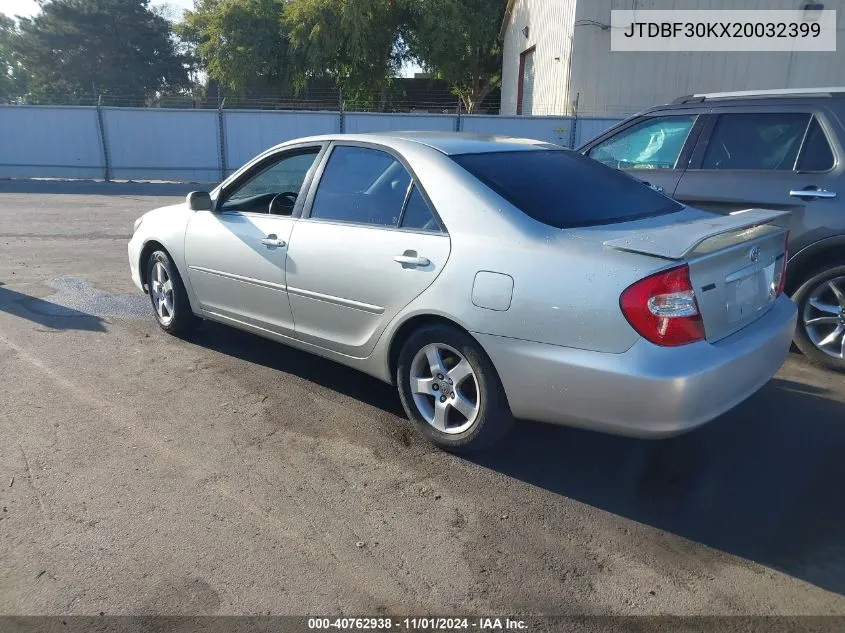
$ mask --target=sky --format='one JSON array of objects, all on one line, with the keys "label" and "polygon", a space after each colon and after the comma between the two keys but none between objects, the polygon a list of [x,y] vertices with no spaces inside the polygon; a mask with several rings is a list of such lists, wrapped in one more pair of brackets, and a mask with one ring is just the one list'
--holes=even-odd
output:
[{"label": "sky", "polygon": [[[4,13],[9,16],[16,16],[27,17],[31,16],[39,11],[39,6],[35,0],[0,0],[0,12]],[[165,16],[171,20],[179,20],[183,10],[193,8],[193,0],[152,0],[151,5],[156,7],[161,6],[165,7]],[[420,72],[420,68],[414,64],[410,63],[406,63],[403,67],[400,74],[404,77],[412,77],[415,72]]]},{"label": "sky", "polygon": [[[18,15],[24,17],[28,17],[38,12],[39,8],[36,0],[0,0],[0,11],[10,16]],[[150,3],[154,6],[168,5],[173,8],[178,12],[185,9],[193,7],[193,0],[154,0]]]}]

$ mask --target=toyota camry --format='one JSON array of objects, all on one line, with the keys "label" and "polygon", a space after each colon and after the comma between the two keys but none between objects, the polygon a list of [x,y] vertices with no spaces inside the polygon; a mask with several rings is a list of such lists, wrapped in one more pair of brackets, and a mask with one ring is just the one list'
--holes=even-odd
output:
[{"label": "toyota camry", "polygon": [[787,215],[755,208],[720,216],[679,204],[627,175],[559,146],[532,140],[447,133],[394,133],[310,137],[281,144],[259,155],[210,192],[191,192],[184,203],[150,211],[137,220],[127,253],[134,285],[149,295],[156,320],[164,331],[183,336],[203,318],[221,322],[328,358],[394,384],[408,416],[433,443],[452,451],[483,449],[502,437],[518,417],[643,437],[663,437],[690,430],[722,414],[755,392],[775,374],[788,354],[796,317],[796,307],[783,293]]}]

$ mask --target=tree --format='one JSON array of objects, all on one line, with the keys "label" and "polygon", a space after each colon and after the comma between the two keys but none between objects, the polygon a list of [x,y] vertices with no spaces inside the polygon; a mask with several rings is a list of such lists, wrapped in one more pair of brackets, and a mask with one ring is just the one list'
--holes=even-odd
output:
[{"label": "tree", "polygon": [[410,54],[437,77],[449,81],[455,94],[459,97],[468,112],[474,112],[491,90],[500,85],[502,53],[498,35],[506,3],[501,0],[414,0],[413,11],[404,36]]},{"label": "tree", "polygon": [[0,12],[0,102],[8,100],[13,97],[13,87],[12,82],[13,64],[10,47],[10,40],[15,30],[15,22]]},{"label": "tree", "polygon": [[29,97],[44,102],[71,99],[81,100],[97,94],[106,94],[121,98],[121,103],[140,105],[149,97],[160,91],[187,86],[187,74],[171,34],[171,26],[165,19],[150,10],[147,0],[48,0],[43,3],[41,12],[30,18],[21,18],[11,48],[18,63],[27,70]]},{"label": "tree", "polygon": [[26,79],[26,74],[17,62],[12,49],[13,40],[17,34],[15,21],[0,12],[0,102],[6,102],[14,100],[22,96],[25,91]]},{"label": "tree", "polygon": [[288,53],[288,43],[282,20],[284,0],[200,0],[194,11],[186,11],[184,22],[176,28],[182,39],[194,45],[197,56],[206,68],[209,77],[235,93],[243,93],[248,87],[261,83],[265,85],[284,86],[289,83],[291,75]]},{"label": "tree", "polygon": [[296,81],[301,86],[311,77],[329,76],[342,88],[350,100],[370,103],[374,96],[378,106],[383,106],[391,80],[398,72],[408,55],[400,37],[408,19],[407,0],[289,0],[285,8],[284,20],[290,32],[291,46],[295,55]]}]

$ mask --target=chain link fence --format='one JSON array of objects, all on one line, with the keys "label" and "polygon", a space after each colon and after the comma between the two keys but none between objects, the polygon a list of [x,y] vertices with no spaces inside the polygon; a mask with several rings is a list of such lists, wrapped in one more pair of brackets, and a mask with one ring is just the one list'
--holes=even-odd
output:
[{"label": "chain link fence", "polygon": [[[13,105],[60,105],[192,109],[221,109],[404,113],[457,114],[479,114],[494,115],[502,113],[502,95],[498,89],[491,92],[470,113],[464,103],[451,90],[427,85],[400,84],[392,86],[383,94],[375,92],[345,94],[340,88],[308,88],[297,94],[267,90],[254,90],[242,95],[226,94],[212,85],[204,94],[159,94],[152,97],[141,95],[86,92],[79,93],[49,92],[8,101]],[[635,112],[636,108],[621,106],[607,106],[575,109],[556,102],[534,101],[523,114],[530,116],[551,116],[572,115],[602,118],[625,118]]]}]

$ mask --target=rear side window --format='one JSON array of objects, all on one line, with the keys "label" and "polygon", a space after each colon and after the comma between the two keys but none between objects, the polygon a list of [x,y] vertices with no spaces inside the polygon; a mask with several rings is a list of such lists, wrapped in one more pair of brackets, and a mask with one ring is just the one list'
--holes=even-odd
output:
[{"label": "rear side window", "polygon": [[386,152],[362,147],[338,146],[332,151],[318,186],[310,217],[337,221],[397,227],[411,180],[410,175],[400,162]]},{"label": "rear side window", "polygon": [[569,150],[535,150],[453,155],[454,160],[490,188],[531,217],[550,226],[562,228],[607,224],[678,211],[682,206],[628,175]]},{"label": "rear side window", "polygon": [[809,115],[800,113],[737,113],[720,115],[707,146],[701,169],[722,170],[763,170],[792,171],[809,121]]},{"label": "rear side window", "polygon": [[412,186],[402,218],[400,226],[404,228],[436,232],[441,230],[440,226],[431,210],[416,186]]},{"label": "rear side window", "polygon": [[812,121],[802,148],[797,167],[799,171],[821,172],[831,170],[834,165],[834,157],[828,141],[817,119],[814,117]]}]

